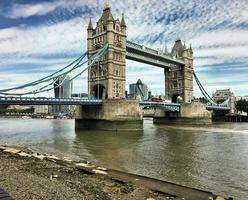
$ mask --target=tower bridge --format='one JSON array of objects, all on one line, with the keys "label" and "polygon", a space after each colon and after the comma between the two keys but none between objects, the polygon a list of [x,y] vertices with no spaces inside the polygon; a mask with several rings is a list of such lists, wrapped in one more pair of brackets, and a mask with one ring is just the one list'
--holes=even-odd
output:
[{"label": "tower bridge", "polygon": [[[87,30],[87,47],[88,51],[83,54],[77,59],[65,67],[50,75],[43,78],[21,86],[0,90],[0,95],[17,95],[36,94],[51,90],[60,87],[67,75],[76,72],[76,74],[72,75],[71,81],[88,70],[88,91],[89,99],[85,100],[61,99],[57,99],[49,98],[45,99],[39,98],[18,98],[0,97],[0,104],[41,105],[78,105],[76,120],[75,124],[76,128],[101,128],[112,127],[115,129],[142,129],[142,114],[140,106],[149,106],[157,109],[154,122],[160,123],[164,119],[171,121],[183,122],[177,119],[191,119],[209,122],[211,116],[204,105],[196,104],[191,102],[193,95],[193,78],[194,76],[202,92],[206,92],[202,86],[194,73],[193,56],[193,51],[191,45],[188,47],[182,43],[181,39],[177,38],[171,52],[162,52],[127,40],[126,31],[127,27],[123,14],[121,20],[114,18],[109,5],[105,5],[101,16],[94,27],[90,18]],[[125,100],[126,70],[126,59],[148,64],[164,69],[164,78],[165,96],[167,100],[171,100],[172,103],[148,102],[141,102]],[[218,109],[227,110],[229,107],[220,107],[215,104],[206,108],[210,110]],[[19,90],[36,87],[37,88],[26,92],[15,92]],[[176,103],[179,96],[182,99],[181,104]],[[88,63],[87,68],[81,69],[83,65]],[[88,59],[84,61],[86,54]]]}]

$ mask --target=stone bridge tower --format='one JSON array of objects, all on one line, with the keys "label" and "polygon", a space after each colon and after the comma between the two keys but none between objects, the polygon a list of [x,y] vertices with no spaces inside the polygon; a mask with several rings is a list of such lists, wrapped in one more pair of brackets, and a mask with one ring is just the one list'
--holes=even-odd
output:
[{"label": "stone bridge tower", "polygon": [[187,48],[185,44],[183,45],[180,38],[177,38],[171,52],[171,54],[174,58],[181,59],[185,62],[185,65],[176,65],[169,69],[165,69],[164,71],[165,75],[165,93],[168,99],[172,100],[172,102],[177,102],[177,98],[180,96],[181,97],[183,102],[188,103],[186,102],[191,102],[193,95],[193,51],[191,47]]},{"label": "stone bridge tower", "polygon": [[88,71],[88,92],[90,98],[107,99],[118,99],[125,98],[125,90],[126,68],[125,60],[126,52],[126,26],[123,14],[121,21],[118,18],[115,20],[112,15],[110,6],[107,4],[105,4],[101,18],[98,21],[94,29],[90,18],[87,33],[87,42],[88,54],[89,58],[92,55],[106,43],[109,45],[107,51],[97,63],[91,67]]}]

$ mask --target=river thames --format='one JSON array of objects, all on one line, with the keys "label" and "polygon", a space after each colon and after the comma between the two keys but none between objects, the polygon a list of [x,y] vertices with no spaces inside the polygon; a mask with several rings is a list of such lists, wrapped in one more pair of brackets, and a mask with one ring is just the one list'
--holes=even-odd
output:
[{"label": "river thames", "polygon": [[152,119],[148,118],[144,120],[144,130],[138,132],[94,131],[74,131],[74,120],[66,120],[26,119],[14,119],[0,118],[0,144],[5,144],[26,147],[36,151],[58,155],[58,156],[76,159],[86,159],[98,165],[172,182],[187,186],[210,191],[221,195],[234,197],[234,199],[247,200],[248,194],[248,123],[217,123],[210,126],[199,126],[195,127],[156,125],[152,124]]}]

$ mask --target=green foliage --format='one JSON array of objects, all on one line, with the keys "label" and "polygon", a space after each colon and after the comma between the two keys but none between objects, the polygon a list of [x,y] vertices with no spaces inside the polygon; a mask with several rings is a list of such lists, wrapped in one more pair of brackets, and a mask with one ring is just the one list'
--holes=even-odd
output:
[{"label": "green foliage", "polygon": [[238,111],[242,111],[247,113],[248,115],[248,101],[244,100],[246,99],[241,99],[237,101],[236,100],[236,105],[235,106]]}]

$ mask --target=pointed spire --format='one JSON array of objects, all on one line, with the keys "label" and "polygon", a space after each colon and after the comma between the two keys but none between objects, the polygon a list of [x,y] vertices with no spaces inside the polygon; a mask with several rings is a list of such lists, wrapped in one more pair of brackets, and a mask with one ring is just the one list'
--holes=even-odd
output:
[{"label": "pointed spire", "polygon": [[122,27],[126,27],[125,19],[124,18],[124,14],[122,13],[121,26]]},{"label": "pointed spire", "polygon": [[93,30],[93,24],[92,26],[91,16],[90,19],[87,30]]},{"label": "pointed spire", "polygon": [[167,46],[167,42],[165,40],[165,50],[164,48],[166,54],[168,51]]},{"label": "pointed spire", "polygon": [[184,49],[186,49],[186,45],[184,40],[184,46],[183,44]]},{"label": "pointed spire", "polygon": [[190,42],[190,48],[189,48],[191,52],[192,54],[193,52],[193,50]]}]

